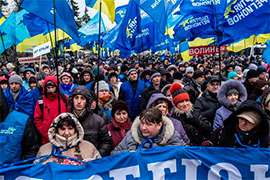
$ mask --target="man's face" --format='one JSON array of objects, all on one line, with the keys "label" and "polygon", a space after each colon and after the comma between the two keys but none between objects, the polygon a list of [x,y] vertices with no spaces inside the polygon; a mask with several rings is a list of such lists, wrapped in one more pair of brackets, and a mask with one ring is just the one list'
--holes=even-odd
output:
[{"label": "man's face", "polygon": [[193,72],[190,72],[186,73],[186,74],[188,78],[192,78],[193,76]]},{"label": "man's face", "polygon": [[153,85],[160,85],[161,78],[162,77],[158,75],[154,77],[153,76],[152,81]]},{"label": "man's face", "polygon": [[21,85],[18,83],[11,83],[10,86],[11,91],[14,93],[16,93],[20,91]]},{"label": "man's face", "polygon": [[117,81],[118,80],[117,77],[113,76],[110,78],[110,84],[115,84]]},{"label": "man's face", "polygon": [[267,80],[267,73],[265,72],[263,72],[259,75],[259,79],[264,80],[268,81]]},{"label": "man's face", "polygon": [[218,81],[215,81],[211,82],[207,84],[207,88],[210,92],[215,93],[217,93],[220,87],[220,82]]},{"label": "man's face", "polygon": [[107,90],[101,90],[103,91],[99,91],[98,94],[99,97],[104,97],[108,95],[109,95],[109,91]]},{"label": "man's face", "polygon": [[260,78],[256,77],[252,77],[254,78],[249,78],[248,80],[252,85],[256,84],[254,83]]},{"label": "man's face", "polygon": [[45,72],[48,76],[51,72],[50,68],[44,68],[43,70],[44,74]]},{"label": "man's face", "polygon": [[136,71],[131,71],[133,72],[130,72],[129,76],[128,76],[131,82],[132,81],[136,81],[138,79],[138,75]]},{"label": "man's face", "polygon": [[79,94],[77,95],[73,98],[73,105],[75,109],[76,110],[83,111],[81,110],[85,109],[86,105],[86,100],[85,96]]},{"label": "man's face", "polygon": [[89,73],[84,73],[83,78],[85,82],[89,82],[91,79],[91,77]]},{"label": "man's face", "polygon": [[27,71],[26,74],[26,79],[29,79],[31,75],[35,75],[30,71]]},{"label": "man's face", "polygon": [[201,84],[202,84],[205,78],[203,77],[205,76],[202,76],[196,79],[196,81],[200,83]]}]

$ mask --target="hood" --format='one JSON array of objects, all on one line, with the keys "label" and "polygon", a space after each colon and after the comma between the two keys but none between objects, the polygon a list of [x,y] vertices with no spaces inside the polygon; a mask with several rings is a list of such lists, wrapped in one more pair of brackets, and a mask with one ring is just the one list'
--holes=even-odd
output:
[{"label": "hood", "polygon": [[148,101],[146,108],[150,108],[153,103],[159,99],[163,99],[167,101],[168,103],[168,116],[171,116],[172,115],[174,111],[174,107],[172,101],[165,96],[161,93],[156,93],[152,94]]},{"label": "hood", "polygon": [[69,97],[69,102],[70,112],[73,112],[74,108],[73,105],[73,98],[77,95],[79,94],[82,95],[86,97],[86,108],[87,112],[90,112],[90,108],[91,100],[92,99],[89,91],[85,86],[80,85],[80,86],[75,87]]},{"label": "hood", "polygon": [[74,80],[71,74],[67,72],[64,72],[60,75],[59,80],[61,84],[63,84],[62,81],[62,77],[67,76],[71,79],[71,83],[70,83],[71,85],[74,81]]},{"label": "hood", "polygon": [[[263,92],[261,101],[261,105],[263,110],[266,110],[266,102],[267,104],[266,99],[268,101],[269,96],[268,98],[269,94],[270,96],[270,87],[266,88]],[[270,108],[268,111],[270,112]],[[270,115],[269,116],[270,118]]]},{"label": "hood", "polygon": [[260,104],[253,100],[247,100],[243,102],[236,111],[231,114],[224,122],[224,126],[230,126],[234,127],[237,123],[238,121],[239,120],[235,117],[239,114],[247,110],[252,110],[258,112],[262,118],[262,119],[259,125],[258,126],[260,130],[259,133],[263,136],[268,135],[269,131],[269,127],[267,118],[265,113],[262,109],[260,105]]},{"label": "hood", "polygon": [[247,99],[247,93],[246,89],[243,84],[239,81],[235,80],[229,80],[222,84],[217,94],[217,96],[219,103],[227,108],[231,107],[233,105],[232,102],[227,99],[226,94],[230,89],[236,89],[239,93],[239,99],[236,105],[237,106],[238,106]]},{"label": "hood", "polygon": [[81,73],[80,75],[82,78],[85,73],[89,73],[91,77],[92,80],[94,78],[92,70],[89,68],[84,69]]},{"label": "hood", "polygon": [[[57,147],[67,148],[68,147],[73,147],[77,145],[82,141],[84,136],[84,132],[83,128],[79,122],[79,121],[73,114],[69,113],[63,113],[61,114],[55,118],[49,129],[48,133],[49,141],[54,145]],[[61,119],[67,118],[68,117],[69,117],[75,122],[76,128],[77,133],[67,139],[59,135],[56,128],[58,123]]]},{"label": "hood", "polygon": [[[168,88],[170,88],[172,84],[166,84],[161,90],[162,93],[165,94],[166,94],[166,91],[170,89]],[[183,87],[183,86],[182,85],[182,87]]]},{"label": "hood", "polygon": [[[175,130],[174,126],[172,122],[168,117],[164,116],[163,115],[162,120],[164,130],[164,134],[161,140],[158,144],[163,145],[165,145],[170,138],[174,135],[174,130]],[[131,132],[132,136],[137,143],[141,144],[143,139],[139,137],[139,133],[138,131],[140,123],[140,120],[138,115],[134,121],[131,128]]]},{"label": "hood", "polygon": [[44,81],[43,86],[43,94],[46,94],[46,91],[45,86],[48,81],[52,81],[59,89],[59,92],[61,92],[60,88],[59,87],[57,82],[57,78],[54,76],[47,76]]}]

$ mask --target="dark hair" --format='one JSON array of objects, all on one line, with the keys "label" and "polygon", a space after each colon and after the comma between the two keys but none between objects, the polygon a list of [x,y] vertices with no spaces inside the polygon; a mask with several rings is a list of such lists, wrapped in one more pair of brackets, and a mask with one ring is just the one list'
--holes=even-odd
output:
[{"label": "dark hair", "polygon": [[159,124],[161,121],[162,123],[162,114],[160,110],[156,108],[148,108],[150,109],[145,109],[140,115],[140,120],[145,120],[145,121],[150,123]]},{"label": "dark hair", "polygon": [[168,101],[165,99],[158,99],[152,103],[151,107],[155,107],[160,104],[162,103],[166,103],[168,107],[169,102],[168,104]]},{"label": "dark hair", "polygon": [[77,131],[76,125],[75,122],[70,118],[72,117],[69,116],[65,117],[65,119],[61,119],[57,124],[56,129],[58,132],[58,129],[63,127],[64,125],[68,127],[68,126],[72,126],[75,130],[76,133]]}]

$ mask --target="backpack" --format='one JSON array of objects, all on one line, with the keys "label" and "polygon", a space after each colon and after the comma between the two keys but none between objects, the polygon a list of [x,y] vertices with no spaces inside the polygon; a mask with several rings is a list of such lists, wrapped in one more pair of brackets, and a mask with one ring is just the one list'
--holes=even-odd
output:
[{"label": "backpack", "polygon": [[[43,96],[40,96],[38,100],[38,103],[42,113],[42,117],[43,115]],[[60,95],[61,99],[64,101],[66,108],[68,105],[68,104],[66,96],[62,93],[60,93]],[[42,118],[43,120],[43,117]]]}]

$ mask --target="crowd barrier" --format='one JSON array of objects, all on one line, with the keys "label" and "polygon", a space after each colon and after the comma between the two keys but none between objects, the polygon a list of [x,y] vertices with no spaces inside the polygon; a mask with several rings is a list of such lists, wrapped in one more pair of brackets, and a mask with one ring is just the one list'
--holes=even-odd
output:
[{"label": "crowd barrier", "polygon": [[270,149],[262,148],[228,148],[206,147],[163,147],[159,148],[155,148],[134,152],[125,152],[86,163],[81,166],[71,165],[63,165],[55,163],[39,164],[32,164],[8,167],[0,170],[0,180],[10,180],[8,179],[23,180],[59,179],[80,180],[84,179],[93,180],[103,180],[107,179],[114,180],[149,179],[153,180],[176,179],[182,179],[191,180],[204,179],[215,180],[220,179],[239,180],[243,179],[266,180],[270,180]]}]

